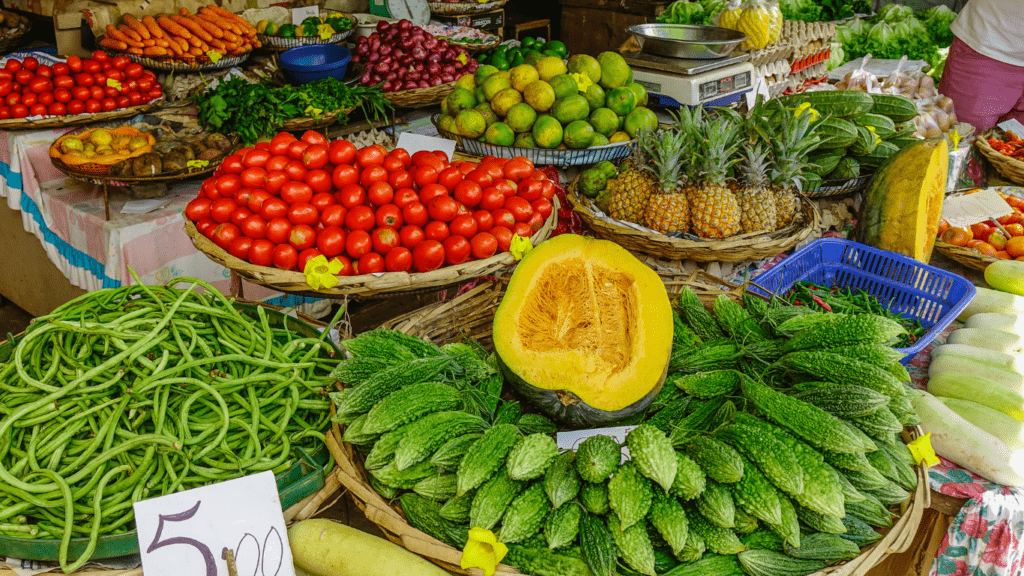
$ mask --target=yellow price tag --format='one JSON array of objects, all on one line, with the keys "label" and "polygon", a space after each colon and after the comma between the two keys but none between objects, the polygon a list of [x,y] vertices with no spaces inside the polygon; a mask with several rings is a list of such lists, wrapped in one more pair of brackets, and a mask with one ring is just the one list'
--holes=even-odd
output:
[{"label": "yellow price tag", "polygon": [[115,89],[120,91],[122,87],[121,83],[115,79],[109,78],[106,81],[106,86],[111,87]]},{"label": "yellow price tag", "polygon": [[308,117],[319,117],[323,112],[323,110],[312,106],[309,106],[304,110],[304,114]]},{"label": "yellow price tag", "polygon": [[588,74],[575,73],[571,73],[570,75],[576,82],[580,93],[585,92],[594,84]]},{"label": "yellow price tag", "polygon": [[458,55],[457,60],[464,65],[465,65],[468,59],[467,53],[466,52],[462,52]]},{"label": "yellow price tag", "polygon": [[209,165],[209,161],[205,160],[191,160],[186,163],[187,168],[192,169],[201,169],[206,167]]},{"label": "yellow price tag", "polygon": [[921,436],[907,444],[908,447],[914,460],[920,464],[922,463],[928,466],[934,466],[940,463],[939,459],[936,455],[930,441],[931,432]]},{"label": "yellow price tag", "polygon": [[517,260],[521,260],[533,247],[532,243],[529,238],[518,235],[513,235],[509,250],[509,251]]},{"label": "yellow price tag", "polygon": [[206,52],[206,56],[210,59],[211,63],[216,64],[224,55],[212,49]]},{"label": "yellow price tag", "polygon": [[956,150],[962,137],[956,129],[953,129],[949,135],[950,140],[953,146],[953,149]]},{"label": "yellow price tag", "polygon": [[330,24],[325,23],[318,26],[317,29],[319,33],[319,37],[324,40],[331,38],[334,34],[334,30]]}]

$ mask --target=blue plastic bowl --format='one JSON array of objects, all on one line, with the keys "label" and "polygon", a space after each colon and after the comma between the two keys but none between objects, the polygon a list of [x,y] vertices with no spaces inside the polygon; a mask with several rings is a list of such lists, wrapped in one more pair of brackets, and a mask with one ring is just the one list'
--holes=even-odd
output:
[{"label": "blue plastic bowl", "polygon": [[328,44],[297,47],[290,49],[280,54],[279,63],[289,81],[295,84],[303,84],[324,78],[331,77],[342,80],[346,74],[351,55],[349,49],[343,46]]}]

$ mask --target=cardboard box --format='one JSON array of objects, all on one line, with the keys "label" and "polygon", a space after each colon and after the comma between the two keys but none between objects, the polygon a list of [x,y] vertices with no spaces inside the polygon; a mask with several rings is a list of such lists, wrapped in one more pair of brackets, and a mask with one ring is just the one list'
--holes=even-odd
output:
[{"label": "cardboard box", "polygon": [[74,55],[85,57],[89,55],[90,51],[82,46],[82,30],[86,24],[81,11],[63,12],[54,15],[54,28],[58,53],[65,56]]},{"label": "cardboard box", "polygon": [[460,15],[431,14],[431,21],[440,24],[450,26],[462,26],[480,29],[492,32],[503,27],[504,23],[504,9],[500,9],[488,12]]}]

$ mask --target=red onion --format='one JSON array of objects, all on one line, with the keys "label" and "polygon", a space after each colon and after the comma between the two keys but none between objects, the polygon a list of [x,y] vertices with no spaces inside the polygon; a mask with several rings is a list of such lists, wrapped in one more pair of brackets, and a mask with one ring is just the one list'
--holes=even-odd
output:
[{"label": "red onion", "polygon": [[403,83],[402,88],[403,90],[416,89],[418,86],[416,82],[408,81],[408,80]]},{"label": "red onion", "polygon": [[450,46],[450,45],[447,40],[442,39],[438,39],[438,47],[437,45],[438,50],[447,50]]},{"label": "red onion", "polygon": [[432,85],[426,80],[420,80],[418,84],[419,89],[420,88],[428,88]]},{"label": "red onion", "polygon": [[389,71],[385,76],[385,80],[390,82],[391,81],[395,80],[398,76],[397,72],[393,71]]},{"label": "red onion", "polygon": [[427,54],[427,59],[426,57],[427,62],[432,63],[436,63],[441,62],[442,56],[439,52],[432,51]]},{"label": "red onion", "polygon": [[416,62],[413,64],[413,68],[418,72],[423,72],[425,69],[425,64],[422,62]]},{"label": "red onion", "polygon": [[417,72],[411,72],[407,74],[406,73],[405,80],[417,82],[421,79],[421,73]]},{"label": "red onion", "polygon": [[383,75],[389,72],[390,67],[388,63],[382,62],[378,62],[373,68],[374,72]]},{"label": "red onion", "polygon": [[406,53],[403,49],[399,47],[400,48],[394,48],[392,51],[392,55],[396,57],[396,58],[400,58],[406,54]]},{"label": "red onion", "polygon": [[429,74],[434,75],[438,74],[442,71],[442,67],[437,61],[432,61],[428,63],[426,70]]},{"label": "red onion", "polygon": [[392,86],[392,82],[390,80],[386,80],[381,86],[381,90],[385,92],[387,92],[391,91]]},{"label": "red onion", "polygon": [[442,67],[443,73],[455,76],[454,75],[457,69],[455,67],[453,63],[445,63]]},{"label": "red onion", "polygon": [[377,23],[375,28],[377,32],[383,32],[387,30],[390,25],[387,21],[383,20],[379,20]]},{"label": "red onion", "polygon": [[426,50],[421,46],[416,46],[412,48],[410,53],[415,60],[420,61],[424,60],[426,58],[427,54]]},{"label": "red onion", "polygon": [[445,83],[451,82],[455,79],[453,75],[453,74],[445,72],[445,73],[441,74],[440,77],[442,82]]},{"label": "red onion", "polygon": [[379,52],[373,51],[371,51],[367,56],[367,61],[372,62],[370,63],[376,62],[380,59],[380,55]]},{"label": "red onion", "polygon": [[406,30],[412,27],[412,22],[407,19],[401,19],[397,24],[398,27],[403,30]]},{"label": "red onion", "polygon": [[423,47],[428,50],[433,50],[437,48],[438,42],[437,37],[430,36],[423,41]]},{"label": "red onion", "polygon": [[413,61],[412,55],[406,54],[397,60],[400,66],[407,67],[411,65]]},{"label": "red onion", "polygon": [[368,72],[362,76],[360,80],[361,84],[365,85],[369,85],[371,82],[371,78],[372,80],[371,74]]},{"label": "red onion", "polygon": [[369,52],[369,46],[364,43],[356,47],[356,54],[362,56],[366,56]]},{"label": "red onion", "polygon": [[431,87],[432,86],[437,86],[443,83],[444,82],[441,76],[431,76],[428,81]]}]

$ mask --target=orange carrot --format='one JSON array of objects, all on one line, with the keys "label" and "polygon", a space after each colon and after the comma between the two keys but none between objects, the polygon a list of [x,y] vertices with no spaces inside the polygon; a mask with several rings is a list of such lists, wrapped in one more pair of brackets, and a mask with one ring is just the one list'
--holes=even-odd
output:
[{"label": "orange carrot", "polygon": [[164,38],[166,35],[162,29],[159,26],[153,16],[145,16],[142,20],[142,22],[153,38]]},{"label": "orange carrot", "polygon": [[129,26],[125,24],[121,24],[117,28],[121,33],[138,42],[144,40],[139,33]]},{"label": "orange carrot", "polygon": [[102,46],[116,50],[122,51],[126,51],[128,49],[128,45],[124,41],[119,41],[109,37],[105,37],[99,42]]},{"label": "orange carrot", "polygon": [[218,39],[223,38],[224,34],[223,30],[213,22],[203,19],[197,15],[193,15],[188,17],[209,33],[213,37]]},{"label": "orange carrot", "polygon": [[167,17],[161,15],[156,20],[158,25],[164,30],[170,34],[186,40],[192,39],[191,33],[187,30]]},{"label": "orange carrot", "polygon": [[164,56],[168,55],[167,50],[162,47],[154,46],[152,47],[147,47],[143,49],[143,54],[150,56]]},{"label": "orange carrot", "polygon": [[129,46],[139,47],[143,46],[142,42],[138,42],[132,39],[116,28],[112,25],[106,25],[106,36],[111,39],[125,44]]},{"label": "orange carrot", "polygon": [[207,32],[192,19],[182,16],[172,16],[171,20],[189,30],[193,35],[206,42],[209,42],[213,37]]},{"label": "orange carrot", "polygon": [[128,49],[128,53],[138,55],[143,55],[143,48],[129,47]]},{"label": "orange carrot", "polygon": [[123,21],[140,35],[141,39],[147,39],[151,37],[151,33],[137,18],[130,14],[125,14],[123,17]]}]

